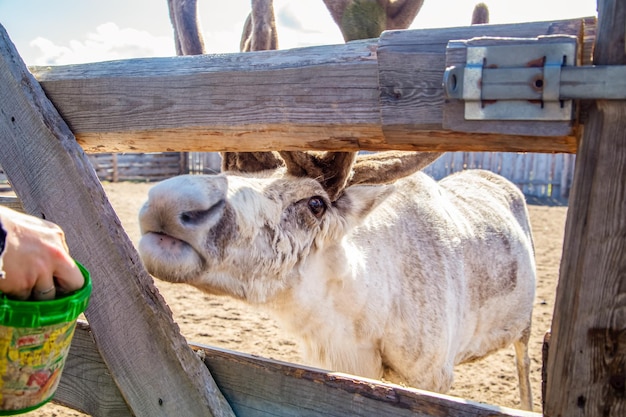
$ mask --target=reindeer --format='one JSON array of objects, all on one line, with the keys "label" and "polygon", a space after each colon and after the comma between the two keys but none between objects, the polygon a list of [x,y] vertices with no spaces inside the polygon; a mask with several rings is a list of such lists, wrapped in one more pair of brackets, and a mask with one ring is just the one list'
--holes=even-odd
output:
[{"label": "reindeer", "polygon": [[[285,327],[301,339],[307,362],[328,369],[396,382],[443,393],[452,386],[454,365],[476,360],[512,343],[515,348],[522,409],[532,409],[528,349],[535,284],[535,270],[532,238],[523,194],[509,181],[490,172],[477,170],[456,174],[437,183],[420,170],[439,157],[440,153],[405,153],[391,152],[357,156],[351,152],[310,153],[296,152],[224,152],[221,175],[175,177],[152,188],[139,216],[142,236],[138,249],[149,272],[159,279],[192,285],[208,293],[229,296],[269,309]],[[407,28],[422,5],[422,0],[323,0],[347,41],[379,35],[382,29]],[[240,46],[242,51],[278,48],[272,0],[252,0],[252,12],[246,21]],[[174,28],[179,31],[185,22],[193,28],[197,19],[173,17],[182,7],[169,0]],[[188,33],[177,37],[177,45],[202,44]]]},{"label": "reindeer", "polygon": [[493,172],[468,169],[437,182],[419,170],[437,158],[437,154],[388,152],[357,156],[352,152],[281,152],[277,153],[230,153],[224,161],[225,168],[248,167],[207,176],[178,176],[154,185],[139,215],[141,234],[138,250],[148,271],[159,279],[176,283],[186,283],[210,294],[227,295],[269,310],[285,327],[302,341],[306,362],[322,368],[400,383],[437,392],[446,392],[453,382],[453,366],[481,358],[512,343],[515,348],[522,408],[531,409],[528,348],[535,284],[535,267],[532,237],[524,197],[516,186]]}]

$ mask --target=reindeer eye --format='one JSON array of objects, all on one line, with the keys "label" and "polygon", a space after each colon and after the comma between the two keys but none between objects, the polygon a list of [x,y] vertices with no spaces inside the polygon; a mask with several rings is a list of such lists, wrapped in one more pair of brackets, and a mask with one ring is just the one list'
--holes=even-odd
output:
[{"label": "reindeer eye", "polygon": [[317,196],[313,196],[315,197],[311,197],[308,201],[308,206],[310,210],[315,217],[320,218],[324,213],[326,209],[326,205],[324,201],[321,197]]}]

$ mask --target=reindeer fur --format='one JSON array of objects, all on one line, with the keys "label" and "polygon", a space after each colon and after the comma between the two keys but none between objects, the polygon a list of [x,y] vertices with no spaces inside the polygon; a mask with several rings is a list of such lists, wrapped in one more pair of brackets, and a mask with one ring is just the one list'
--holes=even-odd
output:
[{"label": "reindeer fur", "polygon": [[[166,281],[187,283],[209,293],[227,295],[267,308],[301,340],[307,362],[323,368],[404,383],[414,387],[441,392],[448,391],[453,381],[453,366],[478,359],[510,344],[515,344],[523,408],[531,408],[527,349],[535,287],[535,268],[532,238],[524,197],[516,187],[500,176],[481,170],[464,171],[437,182],[420,171],[387,185],[349,185],[359,161],[343,156],[337,160],[347,164],[317,178],[289,166],[303,157],[292,157],[286,166],[253,174],[233,172],[212,176],[180,176],[154,186],[139,216],[143,236],[138,247],[149,273]],[[332,198],[324,187],[324,177],[342,177],[336,180],[346,185]],[[426,164],[433,158],[426,154],[421,163]],[[375,164],[375,156],[369,156],[368,164]]]}]

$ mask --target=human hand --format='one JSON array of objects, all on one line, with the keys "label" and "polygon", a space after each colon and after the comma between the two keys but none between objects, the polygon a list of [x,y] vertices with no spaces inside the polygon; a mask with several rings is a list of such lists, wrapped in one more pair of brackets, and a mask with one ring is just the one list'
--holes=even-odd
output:
[{"label": "human hand", "polygon": [[24,300],[31,298],[37,300],[52,300],[59,294],[70,292],[81,288],[84,284],[84,277],[69,254],[63,230],[56,224],[0,206],[0,220],[2,227],[6,232],[6,239],[4,249],[2,254],[4,277],[0,279],[0,291],[14,298]]}]

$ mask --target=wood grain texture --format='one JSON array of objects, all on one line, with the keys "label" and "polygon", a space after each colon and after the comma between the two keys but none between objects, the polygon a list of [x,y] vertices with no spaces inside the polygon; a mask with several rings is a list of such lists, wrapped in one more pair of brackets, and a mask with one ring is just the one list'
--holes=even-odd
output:
[{"label": "wood grain texture", "polygon": [[[584,23],[592,24],[591,18],[567,21],[530,23],[521,25],[487,25],[429,30],[387,32],[381,37],[378,52],[380,72],[382,119],[385,136],[387,143],[401,143],[424,129],[422,122],[434,130],[448,129],[447,125],[469,133],[497,133],[509,137],[508,142],[523,142],[531,152],[538,147],[552,147],[562,152],[575,152],[577,142],[572,138],[577,135],[568,124],[559,123],[560,129],[549,130],[553,124],[530,122],[500,122],[496,121],[468,123],[464,121],[464,103],[455,100],[445,101],[442,85],[443,74],[446,66],[464,63],[464,58],[455,60],[446,57],[446,46],[450,40],[467,39],[486,36],[495,37],[515,37],[526,38],[557,33],[582,37]],[[568,137],[559,143],[545,144],[543,139],[530,137],[542,135]],[[479,144],[485,135],[467,135],[464,140],[469,145]]]},{"label": "wood grain texture", "polygon": [[158,292],[110,204],[84,152],[76,142],[72,133],[23,63],[4,29],[0,25],[0,139],[1,143],[0,162],[27,213],[55,222],[63,228],[72,255],[92,272],[93,291],[89,307],[85,313],[91,324],[97,345],[112,376],[133,413],[138,416],[207,415],[231,416],[232,412],[207,371],[189,348],[172,319],[171,312]]},{"label": "wood grain texture", "polygon": [[[566,226],[564,246],[549,349],[545,405],[545,416],[565,416],[616,417],[626,415],[626,224],[625,220],[626,206],[626,101],[597,101],[590,110],[577,161]],[[599,0],[598,34],[593,63],[600,65],[626,65],[626,52],[624,48],[626,37],[626,3],[618,0]]]},{"label": "wood grain texture", "polygon": [[[381,79],[381,100],[383,104],[383,118],[391,120],[399,119],[406,123],[424,120],[430,120],[434,125],[441,124],[444,99],[442,83],[444,71],[446,67],[446,46],[450,40],[462,40],[485,36],[498,37],[536,37],[557,31],[561,33],[578,36],[582,29],[582,19],[560,22],[542,22],[517,25],[486,25],[452,28],[386,32],[381,36],[378,51]],[[415,117],[412,113],[412,109],[421,103],[420,99],[404,95],[418,90],[436,98],[418,108],[426,113],[424,117]],[[396,124],[385,120],[385,124]],[[409,84],[402,85],[402,81]]]},{"label": "wood grain texture", "polygon": [[319,416],[340,417],[346,416],[365,417],[506,417],[539,417],[540,414],[481,404],[453,397],[399,386],[345,374],[337,373],[276,361],[202,345],[194,345],[194,348],[205,353],[205,363],[210,369],[222,391],[239,417]]},{"label": "wood grain texture", "polygon": [[[480,404],[453,397],[425,392],[344,374],[332,373],[321,370],[203,345],[190,344],[207,366],[238,417],[348,416],[376,417],[380,416],[433,417],[539,417],[539,414]],[[88,408],[81,409],[87,412],[97,411],[95,415],[123,417],[129,414],[121,397],[99,354],[88,325],[79,321],[60,384],[52,401],[61,404],[80,401]]]},{"label": "wood grain texture", "polygon": [[92,416],[109,417],[131,417],[132,414],[127,405],[109,370],[95,344],[89,325],[85,322],[79,321],[75,332],[59,385],[54,395],[53,402],[72,408]]},{"label": "wood grain texture", "polygon": [[355,41],[347,44],[249,53],[142,59],[66,66],[32,68],[33,73],[87,152],[222,151],[309,150],[459,150],[496,151],[575,152],[577,132],[573,130],[553,138],[518,132],[503,135],[459,134],[442,128],[443,90],[441,86],[445,62],[445,46],[450,39],[466,39],[483,34],[517,36],[535,36],[554,33],[581,33],[583,18],[566,21],[472,27],[384,32],[380,40]]},{"label": "wood grain texture", "polygon": [[[265,143],[267,138],[282,138],[296,135],[309,141],[341,139],[356,141],[363,137],[381,139],[380,120],[378,112],[377,64],[375,58],[375,41],[345,45],[305,48],[298,53],[290,51],[270,51],[236,54],[146,59],[33,70],[47,94],[55,103],[85,149],[105,151],[123,148],[138,150],[147,146],[155,150],[151,142],[159,140],[158,148],[180,150],[191,148],[200,151],[199,146],[211,146],[212,139],[217,138],[225,148],[246,146],[249,138],[258,143]],[[89,145],[89,139],[120,137],[121,146],[108,147],[105,140]]]},{"label": "wood grain texture", "polygon": [[13,197],[7,197],[4,196],[0,197],[0,205],[11,208],[12,209],[20,212],[24,212],[24,209],[21,202],[19,198]]}]

